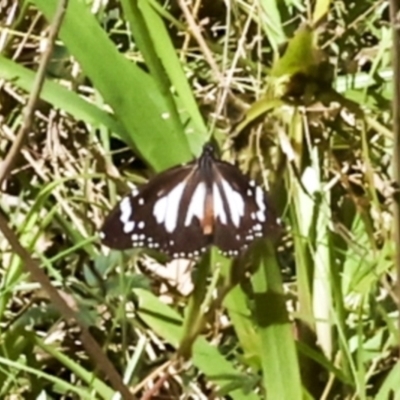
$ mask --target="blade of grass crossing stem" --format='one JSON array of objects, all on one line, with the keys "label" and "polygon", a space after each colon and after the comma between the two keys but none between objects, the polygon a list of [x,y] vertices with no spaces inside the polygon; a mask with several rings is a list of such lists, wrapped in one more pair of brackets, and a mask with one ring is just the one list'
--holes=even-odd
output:
[{"label": "blade of grass crossing stem", "polygon": [[261,241],[255,245],[254,254],[258,271],[253,275],[252,280],[255,302],[255,321],[258,326],[261,347],[260,354],[262,369],[262,377],[267,399],[294,400],[303,398],[297,353],[291,325],[286,308],[279,266],[276,258],[274,249],[269,241]]},{"label": "blade of grass crossing stem", "polygon": [[[44,208],[44,204],[47,199],[46,195],[42,190],[37,197],[35,202],[29,211],[24,217],[23,221],[20,225],[18,231],[20,237],[20,241],[29,249],[34,249],[36,241],[41,233],[40,231],[44,221],[39,215],[38,210]],[[0,292],[3,292],[0,296],[0,320],[1,320],[9,300],[14,294],[14,286],[18,283],[25,271],[24,270],[20,258],[13,254],[8,262],[8,267],[0,285]],[[20,217],[19,212],[10,213],[8,204],[0,204],[0,212],[11,216],[11,225],[18,225],[13,218],[16,220]],[[54,210],[50,210],[45,217],[54,215]],[[23,191],[20,194],[20,199],[23,199]],[[19,201],[22,205],[22,200]]]},{"label": "blade of grass crossing stem", "polygon": [[101,380],[97,378],[95,372],[87,370],[80,365],[55,347],[47,344],[37,336],[35,338],[35,344],[43,350],[47,354],[52,355],[56,359],[70,371],[71,371],[97,393],[104,399],[111,398],[114,392],[114,390],[107,385]]},{"label": "blade of grass crossing stem", "polygon": [[[142,289],[135,289],[134,291],[138,297],[139,305],[138,314],[150,327],[154,332],[176,348],[178,346],[183,334],[182,319],[177,312],[162,302],[150,292]],[[207,376],[210,381],[221,387],[225,387],[238,381],[238,379],[243,378],[243,374],[239,373],[236,367],[229,362],[218,350],[215,346],[207,342],[205,338],[200,336],[195,342],[192,350],[193,364],[202,372]],[[237,388],[229,392],[229,396],[235,400],[258,400],[259,396],[251,392],[244,392],[241,388]]]},{"label": "blade of grass crossing stem", "polygon": [[[83,400],[90,399],[94,399],[92,391],[86,390],[88,389],[83,389],[77,385],[70,384],[64,380],[57,377],[52,374],[49,374],[41,370],[27,366],[26,364],[20,361],[14,361],[0,356],[0,368],[5,369],[5,367],[11,368],[19,373],[24,372],[25,376],[31,375],[41,379],[42,381],[46,381],[54,385],[53,386],[58,388],[58,393],[61,394],[68,393],[68,398],[78,398]],[[72,394],[75,394],[79,397],[72,397]],[[15,376],[12,376],[12,379],[15,380]],[[11,395],[8,392],[7,395]],[[109,396],[104,398],[110,398]],[[2,385],[4,384],[2,381]]]},{"label": "blade of grass crossing stem", "polygon": [[[136,148],[146,161],[157,171],[165,169],[173,165],[190,160],[192,157],[188,143],[182,127],[177,130],[176,123],[171,117],[168,103],[151,76],[120,54],[115,46],[109,39],[106,32],[102,30],[95,16],[90,12],[90,8],[80,1],[76,0],[70,0],[64,22],[60,31],[60,36],[85,73],[102,96],[104,100],[114,111],[118,120],[122,122],[128,134],[123,137],[124,141],[132,147]],[[43,13],[49,21],[53,18],[56,4],[47,0],[32,0]],[[79,31],[79,40],[76,39]]]},{"label": "blade of grass crossing stem", "polygon": [[[96,127],[104,126],[122,137],[127,134],[125,128],[112,115],[83,99],[75,93],[63,87],[57,83],[46,79],[40,97],[42,99],[56,107],[61,109],[74,116],[77,120],[81,120]],[[23,67],[12,61],[0,55],[0,78],[11,82],[16,86],[29,93],[32,89],[35,76],[35,72]]]}]

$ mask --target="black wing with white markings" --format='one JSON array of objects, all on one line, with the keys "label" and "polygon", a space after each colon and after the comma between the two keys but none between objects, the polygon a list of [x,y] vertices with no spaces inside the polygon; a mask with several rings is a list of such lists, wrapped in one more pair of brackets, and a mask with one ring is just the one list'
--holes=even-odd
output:
[{"label": "black wing with white markings", "polygon": [[236,255],[257,237],[263,237],[278,225],[268,205],[264,191],[243,175],[237,167],[214,158],[213,150],[210,145],[205,145],[200,158],[186,165],[174,167],[157,175],[138,190],[123,198],[107,218],[101,230],[102,242],[109,247],[121,250],[137,247],[143,247],[156,249],[175,258],[191,258],[199,256],[210,244],[214,244],[226,255]]},{"label": "black wing with white markings", "polygon": [[253,241],[277,230],[278,223],[274,213],[268,203],[264,190],[253,181],[248,179],[237,167],[222,161],[216,161],[215,168],[215,177],[213,187],[215,225],[213,238],[213,242],[223,253],[230,256],[234,256],[238,254],[240,250],[245,249]]},{"label": "black wing with white markings", "polygon": [[200,252],[204,252],[208,244],[208,239],[201,234],[200,221],[195,219],[185,226],[183,219],[184,210],[188,210],[188,203],[192,198],[193,192],[197,186],[197,179],[201,178],[193,169],[193,165],[189,164],[185,166],[175,167],[156,176],[140,189],[123,198],[121,202],[117,205],[107,218],[101,230],[103,243],[109,247],[120,250],[138,247],[144,247],[161,251],[175,258],[200,255]]}]

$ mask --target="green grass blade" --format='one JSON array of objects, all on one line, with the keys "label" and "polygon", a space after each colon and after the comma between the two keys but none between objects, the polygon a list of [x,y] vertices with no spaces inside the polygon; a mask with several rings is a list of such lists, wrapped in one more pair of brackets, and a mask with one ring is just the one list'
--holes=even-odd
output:
[{"label": "green grass blade", "polygon": [[[136,289],[135,292],[139,298],[140,309],[138,311],[141,318],[160,336],[175,347],[178,346],[183,334],[182,319],[177,312],[159,301],[156,296],[149,292],[141,289]],[[203,337],[199,337],[195,342],[193,348],[193,363],[198,368],[214,383],[220,387],[224,387],[233,383],[242,377],[242,374],[229,362],[220,354],[216,347],[208,343]],[[245,392],[240,389],[236,389],[228,393],[233,399],[254,400],[259,398],[255,393]]]},{"label": "green grass blade", "polygon": [[[44,84],[41,94],[41,98],[56,107],[65,111],[73,116],[78,120],[82,120],[96,127],[103,125],[120,136],[123,137],[127,135],[125,128],[111,115],[105,111],[86,101],[75,93],[63,87],[57,83],[47,79]],[[32,90],[35,73],[8,59],[0,55],[0,78],[11,82],[28,93]]]},{"label": "green grass blade", "polygon": [[268,398],[284,400],[302,399],[302,391],[297,353],[291,325],[289,321],[283,292],[279,266],[275,257],[273,247],[269,243],[267,247],[268,254],[266,254],[265,242],[262,241],[255,246],[254,252],[259,268],[252,278],[255,301],[255,318],[258,328],[261,346],[260,353],[264,385]]},{"label": "green grass blade", "polygon": [[[137,5],[135,1],[122,0],[122,2],[131,26],[133,34],[152,74],[158,86],[170,105],[171,118],[175,119],[180,129],[181,120],[185,125],[185,130],[191,149],[194,154],[199,154],[205,139],[206,128],[189,84],[168,32],[161,17],[149,3],[147,0],[139,1]],[[176,93],[175,99],[170,90],[171,85]]]},{"label": "green grass blade", "polygon": [[[118,52],[98,23],[95,17],[84,3],[76,0],[70,0],[64,22],[59,35],[73,56],[77,59],[85,74],[89,77],[96,88],[101,94],[105,102],[110,105],[117,117],[122,123],[128,133],[123,139],[131,146],[137,148],[147,162],[156,170],[161,170],[192,158],[183,128],[177,130],[176,125],[170,117],[168,102],[162,94],[151,76],[147,74],[135,64],[130,62]],[[56,3],[45,0],[34,0],[35,4],[45,15],[48,20],[53,19]],[[75,35],[79,31],[79,38]],[[170,146],[171,142],[175,145]],[[166,147],[169,151],[165,152]]]}]

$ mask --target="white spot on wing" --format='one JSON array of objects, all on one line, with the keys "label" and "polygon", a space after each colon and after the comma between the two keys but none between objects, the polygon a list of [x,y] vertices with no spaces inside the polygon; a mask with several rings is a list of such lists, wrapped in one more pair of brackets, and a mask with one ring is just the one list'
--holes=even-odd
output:
[{"label": "white spot on wing", "polygon": [[125,222],[123,226],[123,231],[128,234],[133,231],[135,226],[135,222],[133,221],[127,221],[129,222]]},{"label": "white spot on wing", "polygon": [[201,221],[204,215],[205,200],[206,194],[206,186],[204,182],[200,182],[193,193],[187,212],[184,225],[189,226],[191,222],[193,217],[195,216]]},{"label": "white spot on wing", "polygon": [[219,188],[218,187],[216,183],[214,183],[213,186],[213,206],[215,217],[219,217],[221,223],[225,224],[227,223],[227,219],[225,211],[223,207],[223,203]]},{"label": "white spot on wing", "polygon": [[260,224],[256,224],[253,226],[253,230],[256,231],[261,231],[262,229],[262,225]]},{"label": "white spot on wing", "polygon": [[129,220],[131,216],[132,212],[132,208],[131,203],[129,197],[125,197],[120,203],[120,212],[121,210],[120,221],[124,224],[126,224]]},{"label": "white spot on wing", "polygon": [[153,214],[156,219],[157,223],[162,224],[165,220],[167,208],[167,197],[165,196],[156,201],[153,210]]},{"label": "white spot on wing", "polygon": [[265,212],[266,208],[264,200],[264,194],[262,190],[258,185],[255,190],[255,192],[256,196],[255,196],[257,207],[258,205],[258,210],[256,214],[257,218],[260,222],[265,222],[266,218],[265,217]]},{"label": "white spot on wing", "polygon": [[165,229],[169,232],[173,232],[176,228],[178,216],[178,212],[181,199],[186,183],[182,182],[167,194],[159,199],[155,204],[153,211],[153,214],[155,217],[158,224],[164,223]]},{"label": "white spot on wing", "polygon": [[266,218],[265,219],[265,215],[263,211],[258,211],[257,214],[257,219],[261,222],[265,222]]},{"label": "white spot on wing", "polygon": [[184,189],[186,185],[186,182],[183,182],[178,185],[169,193],[167,197],[168,201],[166,218],[165,223],[166,231],[170,232],[174,231],[176,227],[178,218],[178,213],[181,200]]},{"label": "white spot on wing", "polygon": [[255,190],[256,197],[255,195],[257,205],[260,210],[265,210],[264,197],[263,191],[262,191],[261,187],[257,186]]},{"label": "white spot on wing", "polygon": [[229,185],[228,182],[223,179],[221,180],[223,189],[225,192],[225,196],[227,200],[229,207],[230,213],[230,217],[235,226],[239,227],[241,217],[244,215],[244,202],[242,196]]}]

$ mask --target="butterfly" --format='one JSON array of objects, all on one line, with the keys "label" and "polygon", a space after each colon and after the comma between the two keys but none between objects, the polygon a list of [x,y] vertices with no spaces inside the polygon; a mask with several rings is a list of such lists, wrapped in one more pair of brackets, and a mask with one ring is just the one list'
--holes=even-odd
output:
[{"label": "butterfly", "polygon": [[122,250],[139,247],[155,249],[174,258],[197,258],[211,245],[215,245],[225,256],[236,256],[257,238],[265,237],[280,225],[268,203],[267,195],[261,187],[247,177],[235,166],[216,158],[213,146],[206,143],[199,158],[183,165],[173,167],[155,176],[139,189],[135,188],[132,192],[122,199],[106,218],[101,230],[100,236],[103,244],[111,248]]}]

